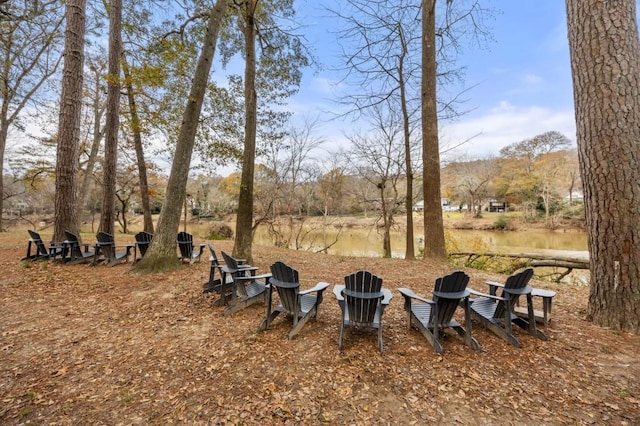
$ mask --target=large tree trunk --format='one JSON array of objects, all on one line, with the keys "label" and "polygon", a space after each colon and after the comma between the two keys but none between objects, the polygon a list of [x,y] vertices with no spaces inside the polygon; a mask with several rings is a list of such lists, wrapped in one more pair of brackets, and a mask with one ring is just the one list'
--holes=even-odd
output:
[{"label": "large tree trunk", "polygon": [[186,196],[186,186],[195,137],[214,54],[221,23],[227,7],[227,0],[217,0],[215,6],[211,9],[206,33],[183,117],[167,187],[165,201],[159,219],[156,232],[150,246],[143,259],[132,267],[134,271],[143,273],[161,271],[177,268],[180,264],[176,254],[176,238],[179,226],[181,210]]},{"label": "large tree trunk", "polygon": [[64,241],[64,231],[69,230],[78,234],[77,205],[77,177],[82,99],[86,4],[85,0],[69,0],[67,4],[63,75],[58,130],[58,142],[56,162],[55,201],[55,217],[53,241]]},{"label": "large tree trunk", "polygon": [[136,102],[135,101],[134,91],[128,64],[126,59],[123,55],[122,59],[123,71],[126,86],[132,130],[136,155],[139,179],[140,192],[143,214],[144,231],[153,234],[154,230],[151,211],[148,183],[141,133],[141,129]]},{"label": "large tree trunk", "polygon": [[576,116],[578,151],[583,182],[591,278],[588,318],[599,325],[640,333],[640,167],[640,92],[640,49],[636,16],[635,0],[604,1],[600,0],[566,0]]},{"label": "large tree trunk", "polygon": [[255,86],[256,68],[256,61],[255,40],[256,36],[254,16],[257,0],[249,0],[244,3],[244,16],[245,60],[245,136],[238,210],[236,225],[236,233],[233,255],[238,258],[246,259],[248,263],[252,263],[253,213],[253,200],[254,166],[256,145],[257,113],[257,98]]},{"label": "large tree trunk", "polygon": [[107,105],[105,131],[105,155],[103,167],[103,196],[101,214],[100,230],[109,234],[114,234],[114,223],[116,219],[115,204],[117,161],[117,148],[119,128],[120,84],[120,57],[122,52],[121,29],[121,23],[122,7],[121,0],[111,0],[109,8],[109,59],[107,84],[108,82]]},{"label": "large tree trunk", "polygon": [[424,237],[425,244],[424,251],[424,258],[446,258],[441,201],[438,126],[436,103],[436,57],[435,34],[435,6],[436,0],[422,0],[422,81],[421,85],[422,113],[423,154]]}]

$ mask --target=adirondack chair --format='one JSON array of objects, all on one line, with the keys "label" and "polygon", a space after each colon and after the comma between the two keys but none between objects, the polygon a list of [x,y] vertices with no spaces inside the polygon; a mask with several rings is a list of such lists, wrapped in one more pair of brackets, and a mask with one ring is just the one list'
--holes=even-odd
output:
[{"label": "adirondack chair", "polygon": [[195,262],[199,262],[204,250],[205,244],[199,244],[199,251],[196,251],[193,243],[193,238],[192,234],[182,231],[177,234],[177,244],[180,252],[179,259],[183,262],[187,262],[191,264]]},{"label": "adirondack chair", "polygon": [[[262,331],[267,329],[272,321],[281,313],[283,313],[292,318],[293,325],[287,338],[292,339],[312,317],[317,317],[318,308],[323,299],[323,292],[330,284],[325,282],[320,282],[311,289],[300,291],[300,284],[298,276],[298,271],[280,261],[271,265],[270,269],[272,276],[269,280],[269,287],[267,291],[267,310],[265,318],[258,329]],[[280,305],[272,310],[272,295],[274,286],[280,298]]]},{"label": "adirondack chair", "polygon": [[[92,265],[99,263],[104,263],[108,266],[112,266],[124,262],[128,262],[131,255],[131,250],[134,249],[134,245],[130,245],[116,246],[113,235],[103,232],[98,232],[96,236],[97,242],[94,249],[95,256],[94,254]],[[118,251],[121,247],[125,251]]]},{"label": "adirondack chair", "polygon": [[[456,271],[448,275],[436,279],[433,294],[433,300],[420,297],[408,288],[399,288],[398,291],[404,296],[404,309],[408,312],[409,328],[414,327],[421,332],[439,354],[443,354],[444,350],[440,340],[445,328],[453,328],[464,340],[466,344],[479,352],[482,348],[472,336],[471,316],[469,305],[470,290],[466,288],[470,277],[462,271]],[[456,310],[460,306],[464,308],[465,316],[465,328],[452,317]]]},{"label": "adirondack chair", "polygon": [[148,232],[142,231],[135,234],[135,241],[136,241],[134,250],[135,256],[134,262],[141,260],[144,256],[148,248],[151,243],[153,236],[154,235]]},{"label": "adirondack chair", "polygon": [[[54,260],[57,256],[61,256],[63,251],[62,246],[58,245],[51,241],[48,247],[45,245],[39,233],[31,230],[27,230],[30,236],[28,243],[26,254],[27,255],[20,260],[29,260],[33,261],[46,259],[50,259]],[[32,253],[32,248],[34,249],[34,253]]]},{"label": "adirondack chair", "polygon": [[[471,294],[481,296],[470,300],[472,317],[495,334],[514,346],[521,347],[520,343],[513,334],[512,323],[526,330],[532,335],[547,341],[546,335],[536,328],[531,291],[532,287],[528,284],[533,274],[533,268],[528,268],[520,272],[510,275],[504,284],[493,282],[486,282],[490,289],[488,294],[470,290]],[[519,317],[514,311],[520,296],[526,296],[528,312],[527,319]],[[502,289],[501,294],[497,295],[497,289]]]},{"label": "adirondack chair", "polygon": [[81,244],[77,235],[65,229],[65,240],[63,243],[63,255],[62,261],[68,264],[73,264],[86,263],[92,261],[95,255],[95,252],[90,250],[90,244],[85,243]]},{"label": "adirondack chair", "polygon": [[271,273],[259,275],[254,275],[258,268],[253,266],[241,264],[233,257],[222,251],[222,253],[225,264],[222,268],[223,273],[231,275],[233,282],[230,305],[225,310],[223,315],[230,315],[253,304],[266,301],[267,279],[271,277]]},{"label": "adirondack chair", "polygon": [[345,277],[345,285],[335,286],[333,290],[342,311],[342,315],[338,349],[342,350],[344,331],[346,326],[374,328],[378,330],[378,350],[383,353],[382,326],[382,316],[385,308],[392,298],[391,291],[382,288],[383,280],[370,272],[361,270]]},{"label": "adirondack chair", "polygon": [[[221,296],[214,302],[214,306],[217,306],[225,304],[231,300],[231,293],[233,289],[233,285],[234,281],[232,275],[223,270],[223,265],[220,263],[214,248],[212,244],[207,244],[211,254],[210,259],[210,269],[208,281],[203,284],[203,293],[217,293]],[[243,262],[240,260],[236,259],[240,266]]]}]

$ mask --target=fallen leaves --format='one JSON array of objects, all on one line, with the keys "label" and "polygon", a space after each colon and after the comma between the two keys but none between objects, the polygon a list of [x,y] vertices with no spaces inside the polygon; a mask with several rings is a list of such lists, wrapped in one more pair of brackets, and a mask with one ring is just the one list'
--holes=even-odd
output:
[{"label": "fallen leaves", "polygon": [[[266,311],[263,306],[251,307],[229,317],[222,316],[223,307],[212,307],[213,296],[200,293],[209,270],[206,261],[161,275],[141,276],[129,274],[127,264],[111,268],[49,264],[45,272],[41,266],[15,267],[24,245],[21,237],[0,247],[0,265],[5,273],[0,284],[0,354],[0,423],[259,424],[500,424],[537,422],[551,424],[640,423],[640,366],[635,359],[640,349],[640,337],[610,332],[585,322],[579,312],[585,308],[589,289],[539,283],[557,291],[549,341],[543,343],[516,329],[524,348],[513,348],[476,324],[473,332],[486,352],[473,352],[453,333],[444,338],[445,356],[438,356],[418,332],[408,328],[401,301],[394,299],[384,315],[384,354],[378,353],[376,332],[358,330],[346,332],[343,352],[337,351],[339,307],[327,292],[316,321],[310,321],[293,341],[286,340],[292,322],[279,316],[265,332],[255,332]],[[299,268],[305,287],[320,281],[339,283],[344,275],[363,266],[379,274],[388,288],[407,287],[428,296],[434,279],[452,269],[446,264],[395,259],[359,259],[254,247],[254,262],[263,270],[280,258]],[[498,275],[470,270],[473,285],[480,287],[485,280],[502,278]],[[218,249],[231,250],[231,241],[215,242]]]}]

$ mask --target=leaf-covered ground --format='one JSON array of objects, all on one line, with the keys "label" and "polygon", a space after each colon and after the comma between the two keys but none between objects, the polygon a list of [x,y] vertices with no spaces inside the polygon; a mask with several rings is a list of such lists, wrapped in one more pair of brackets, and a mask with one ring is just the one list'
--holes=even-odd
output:
[{"label": "leaf-covered ground", "polygon": [[[129,273],[129,266],[71,266],[38,262],[26,265],[19,261],[26,246],[26,232],[0,234],[0,424],[364,424],[601,424],[640,425],[640,336],[600,328],[584,321],[589,288],[536,282],[536,286],[557,290],[548,341],[541,341],[517,329],[523,348],[514,348],[476,324],[473,332],[485,351],[476,353],[450,332],[444,343],[445,356],[438,356],[419,332],[409,329],[398,287],[409,287],[420,294],[429,295],[435,278],[452,270],[451,265],[399,260],[339,257],[254,246],[254,262],[264,273],[275,260],[283,260],[300,270],[304,289],[322,280],[339,285],[346,274],[365,268],[384,278],[384,286],[393,290],[394,297],[383,318],[384,355],[378,352],[376,333],[370,330],[347,330],[343,353],[338,351],[339,308],[329,287],[317,321],[311,321],[293,341],[286,340],[290,322],[279,317],[265,333],[256,331],[266,312],[262,305],[253,306],[230,317],[222,316],[223,307],[212,307],[213,296],[201,293],[209,268],[207,260],[170,273],[140,276]],[[505,277],[469,269],[472,287],[485,291],[485,279],[501,280]],[[214,242],[217,249],[231,251],[231,241]],[[119,243],[133,237],[118,236]]]}]

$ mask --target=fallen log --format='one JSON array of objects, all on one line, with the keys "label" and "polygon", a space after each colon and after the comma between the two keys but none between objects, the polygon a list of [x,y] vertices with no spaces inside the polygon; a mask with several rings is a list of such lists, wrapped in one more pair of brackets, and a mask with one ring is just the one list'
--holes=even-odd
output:
[{"label": "fallen log", "polygon": [[520,259],[522,266],[539,267],[564,268],[565,272],[554,272],[546,276],[552,276],[554,281],[558,282],[563,278],[571,273],[574,269],[589,270],[589,261],[588,254],[581,256],[567,256],[560,254],[522,253],[507,253],[485,252],[456,252],[448,254],[452,257],[468,257],[466,263],[470,266],[479,259],[484,258],[501,258]]}]

